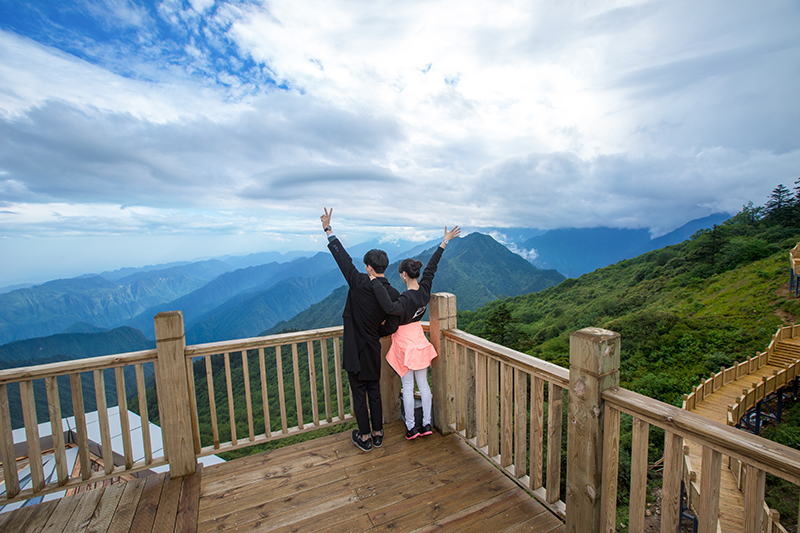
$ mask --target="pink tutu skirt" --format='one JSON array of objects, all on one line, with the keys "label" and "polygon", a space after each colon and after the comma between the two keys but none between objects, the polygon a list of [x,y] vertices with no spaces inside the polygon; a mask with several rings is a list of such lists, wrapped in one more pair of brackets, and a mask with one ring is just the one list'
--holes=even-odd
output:
[{"label": "pink tutu skirt", "polygon": [[402,378],[409,370],[421,370],[428,367],[433,359],[438,355],[433,346],[427,339],[422,328],[421,323],[418,321],[399,326],[398,330],[392,336],[392,344],[386,356],[387,361]]}]

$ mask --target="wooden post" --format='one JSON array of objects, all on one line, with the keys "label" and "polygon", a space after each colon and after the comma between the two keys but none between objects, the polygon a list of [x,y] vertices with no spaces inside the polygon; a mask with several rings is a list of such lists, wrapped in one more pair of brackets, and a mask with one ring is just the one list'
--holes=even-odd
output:
[{"label": "wooden post", "polygon": [[566,531],[570,533],[601,533],[601,502],[604,411],[601,395],[604,390],[619,387],[620,337],[618,333],[598,328],[586,328],[571,334],[570,343],[570,382],[568,412],[568,423],[566,501]]},{"label": "wooden post", "polygon": [[180,311],[158,313],[154,320],[158,355],[157,392],[162,401],[161,426],[166,454],[169,459],[171,479],[195,473],[196,467],[196,459],[194,451],[189,393],[185,360],[185,341],[183,315]]},{"label": "wooden post", "polygon": [[447,361],[446,344],[443,331],[457,327],[456,314],[456,296],[449,293],[436,293],[431,295],[429,307],[430,319],[430,340],[439,355],[431,363],[433,405],[433,422],[437,429],[444,435],[451,433],[449,414],[453,412],[453,406],[454,398],[448,397],[448,382]]},{"label": "wooden post", "polygon": [[397,373],[386,360],[386,355],[391,345],[391,337],[383,337],[381,340],[381,379],[380,381],[383,423],[387,424],[393,421],[402,419],[400,418],[399,396],[402,389],[401,379]]}]

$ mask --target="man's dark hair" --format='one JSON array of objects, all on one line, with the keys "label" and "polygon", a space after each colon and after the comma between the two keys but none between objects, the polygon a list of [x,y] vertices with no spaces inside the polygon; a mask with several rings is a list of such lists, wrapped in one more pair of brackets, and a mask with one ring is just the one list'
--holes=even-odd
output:
[{"label": "man's dark hair", "polygon": [[389,264],[389,260],[387,255],[383,250],[375,249],[370,249],[364,256],[363,260],[364,264],[372,267],[376,273],[384,273]]}]

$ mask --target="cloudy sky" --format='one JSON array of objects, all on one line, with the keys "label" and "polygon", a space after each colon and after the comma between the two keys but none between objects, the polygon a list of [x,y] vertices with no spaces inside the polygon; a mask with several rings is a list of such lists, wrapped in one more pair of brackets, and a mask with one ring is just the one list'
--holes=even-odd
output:
[{"label": "cloudy sky", "polygon": [[779,182],[793,188],[800,171],[800,5],[794,1],[749,2],[734,0],[615,1],[349,0],[72,0],[65,2],[0,1],[0,286],[121,267],[270,250],[325,250],[318,220],[323,206],[334,206],[333,229],[355,242],[379,236],[417,240],[435,238],[444,225],[551,228],[598,226],[652,229],[655,236],[713,212],[736,212],[749,200],[760,206]]}]

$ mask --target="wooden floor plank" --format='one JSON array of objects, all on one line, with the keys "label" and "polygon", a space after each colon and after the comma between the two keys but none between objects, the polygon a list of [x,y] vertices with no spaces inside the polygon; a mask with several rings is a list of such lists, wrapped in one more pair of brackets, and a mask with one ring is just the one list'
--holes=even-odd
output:
[{"label": "wooden floor plank", "polygon": [[74,495],[79,497],[78,505],[64,528],[65,532],[69,533],[85,531],[97,507],[97,505],[105,489],[95,489],[83,492],[79,495]]},{"label": "wooden floor plank", "polygon": [[175,521],[183,482],[183,478],[171,479],[167,476],[166,480],[163,487],[157,509],[155,519],[153,523],[153,533],[168,533],[173,531],[175,526]]},{"label": "wooden floor plank", "polygon": [[58,505],[50,516],[46,525],[42,530],[42,533],[62,533],[66,525],[70,520],[72,515],[77,508],[81,498],[80,494],[62,498],[58,501]]},{"label": "wooden floor plank", "polygon": [[126,485],[125,483],[118,483],[105,487],[102,491],[102,495],[100,498],[86,530],[86,533],[106,533],[109,528]]},{"label": "wooden floor plank", "polygon": [[129,482],[125,483],[125,488],[118,505],[117,511],[107,533],[126,533],[130,530],[139,502],[147,481],[147,477],[142,477]]},{"label": "wooden floor plank", "polygon": [[36,512],[36,505],[26,506],[17,509],[10,513],[7,522],[4,526],[4,531],[9,531],[20,532],[25,531],[25,525]]},{"label": "wooden floor plank", "polygon": [[197,529],[199,506],[200,487],[203,465],[198,463],[195,474],[189,476],[185,476],[183,480],[177,513],[175,521],[174,533],[195,533]]},{"label": "wooden floor plank", "polygon": [[[50,517],[56,508],[59,502],[58,500],[50,500],[52,501],[45,502],[32,506],[32,514],[28,521],[24,525],[24,529],[25,533],[40,533],[41,531],[46,525]],[[0,531],[11,530],[0,527]]]},{"label": "wooden floor plank", "polygon": [[146,483],[141,495],[130,530],[133,533],[149,533],[153,532],[153,525],[156,515],[163,488],[167,479],[167,474],[163,473],[152,476],[146,477]]}]

